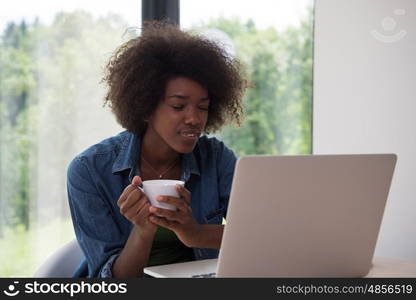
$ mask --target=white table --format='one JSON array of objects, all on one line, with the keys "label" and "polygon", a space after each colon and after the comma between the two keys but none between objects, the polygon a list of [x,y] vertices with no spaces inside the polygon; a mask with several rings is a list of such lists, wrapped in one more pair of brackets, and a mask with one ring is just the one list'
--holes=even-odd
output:
[{"label": "white table", "polygon": [[393,277],[416,277],[416,261],[398,259],[394,258],[374,257],[373,260],[373,265],[368,274],[365,278],[386,277],[388,278]]}]

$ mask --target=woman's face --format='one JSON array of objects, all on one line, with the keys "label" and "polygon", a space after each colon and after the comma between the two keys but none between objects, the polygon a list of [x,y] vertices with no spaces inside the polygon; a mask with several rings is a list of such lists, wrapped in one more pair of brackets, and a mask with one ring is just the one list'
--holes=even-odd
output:
[{"label": "woman's face", "polygon": [[207,90],[197,82],[189,78],[183,77],[179,77],[169,80],[165,89],[165,93],[153,114],[149,119],[149,125],[147,130],[147,134],[151,134],[157,140],[165,144],[178,153],[187,153],[192,152],[200,135],[205,128],[208,118],[209,99]]}]

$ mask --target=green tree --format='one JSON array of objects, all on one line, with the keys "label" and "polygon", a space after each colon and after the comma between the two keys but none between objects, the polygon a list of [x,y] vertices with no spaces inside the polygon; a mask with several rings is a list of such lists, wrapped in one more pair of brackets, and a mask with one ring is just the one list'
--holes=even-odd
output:
[{"label": "green tree", "polygon": [[27,229],[29,225],[29,212],[28,212],[30,193],[29,176],[28,172],[30,153],[33,148],[30,145],[34,136],[29,128],[28,119],[30,114],[29,107],[36,102],[35,95],[35,66],[32,58],[33,42],[30,27],[23,21],[18,25],[12,23],[8,24],[2,37],[1,45],[0,66],[0,103],[2,107],[1,122],[1,139],[0,154],[1,162],[0,166],[2,186],[6,187],[2,189],[0,201],[3,217],[2,224],[8,224],[12,225],[21,224]]},{"label": "green tree", "polygon": [[[68,163],[81,149],[79,144],[90,144],[92,140],[87,138],[90,131],[100,130],[108,136],[108,118],[100,118],[100,113],[94,113],[94,118],[90,117],[92,110],[102,110],[103,89],[99,87],[103,66],[113,50],[125,39],[129,38],[132,34],[124,34],[128,24],[118,15],[109,15],[97,19],[82,10],[69,13],[58,13],[51,25],[45,25],[38,21],[31,24],[26,22],[9,24],[0,36],[0,242],[7,247],[6,256],[0,264],[0,276],[30,276],[38,262],[31,251],[37,248],[45,248],[58,237],[46,238],[40,242],[36,233],[38,228],[55,221],[55,227],[65,226],[61,242],[71,237],[72,231],[71,223],[64,219],[68,216],[68,205],[66,197],[65,176]],[[28,246],[21,247],[11,244],[13,240]],[[34,235],[39,242],[35,245],[31,244]]]},{"label": "green tree", "polygon": [[312,11],[310,10],[306,19],[302,21],[300,27],[291,27],[280,33],[273,28],[261,29],[256,29],[255,23],[251,19],[244,23],[236,18],[229,19],[221,18],[215,19],[198,29],[213,28],[221,30],[229,36],[235,45],[236,55],[245,65],[251,86],[245,95],[244,102],[246,110],[246,119],[242,127],[238,129],[230,127],[223,130],[220,135],[239,155],[252,154],[301,154],[310,153],[311,149],[312,67]]},{"label": "green tree", "polygon": [[[102,107],[102,90],[99,85],[103,65],[110,54],[128,35],[123,35],[127,24],[120,16],[112,15],[95,19],[88,13],[81,10],[69,13],[58,13],[51,25],[44,25],[37,21],[31,24],[25,22],[8,24],[0,38],[0,125],[0,179],[2,188],[0,194],[1,226],[16,226],[21,223],[26,229],[30,226],[30,206],[35,207],[39,200],[43,202],[45,219],[68,214],[65,183],[66,168],[70,159],[78,151],[79,137],[85,135],[83,124],[90,122],[88,116],[91,110]],[[52,206],[61,206],[61,212],[52,211]],[[55,177],[50,174],[60,174]]]}]

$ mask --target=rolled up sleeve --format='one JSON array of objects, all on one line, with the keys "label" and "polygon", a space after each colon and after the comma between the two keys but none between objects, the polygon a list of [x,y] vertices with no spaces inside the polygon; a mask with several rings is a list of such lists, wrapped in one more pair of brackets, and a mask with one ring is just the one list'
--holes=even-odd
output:
[{"label": "rolled up sleeve", "polygon": [[119,255],[120,254],[115,254],[111,256],[104,265],[101,270],[98,277],[103,278],[111,278],[113,277],[112,272],[112,267],[114,262]]}]

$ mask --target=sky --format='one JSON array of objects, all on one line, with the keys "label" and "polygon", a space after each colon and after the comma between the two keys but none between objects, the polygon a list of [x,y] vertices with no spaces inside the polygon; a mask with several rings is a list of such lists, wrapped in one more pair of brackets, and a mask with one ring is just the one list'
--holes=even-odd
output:
[{"label": "sky", "polygon": [[263,28],[271,26],[281,29],[289,25],[296,25],[306,12],[305,8],[314,1],[310,0],[256,0],[252,1],[232,0],[211,0],[207,1],[191,0],[180,0],[181,4],[181,25],[185,28],[197,23],[201,20],[209,20],[210,17],[216,17],[220,16],[229,17],[237,16],[244,20],[253,19],[258,28]]},{"label": "sky", "polygon": [[42,23],[51,23],[55,14],[60,11],[73,11],[78,9],[82,9],[92,13],[96,17],[104,15],[110,12],[121,14],[131,24],[139,25],[141,18],[141,0],[55,0],[1,0],[0,10],[0,29],[4,29],[5,24],[11,20],[18,21],[20,22],[23,18],[32,23],[37,16]]},{"label": "sky", "polygon": [[[305,14],[305,7],[313,2],[312,0],[256,0],[252,1],[232,0],[180,0],[181,27],[188,28],[203,21],[207,21],[212,17],[224,16],[225,17],[237,16],[244,20],[251,18],[255,21],[257,27],[261,28],[273,26],[279,29],[283,28],[288,25],[298,24],[297,23],[301,16]],[[60,11],[73,11],[78,9],[82,9],[88,11],[97,17],[104,15],[110,12],[120,14],[126,19],[130,26],[139,26],[141,21],[141,0],[36,0],[1,0],[0,11],[0,32],[9,21],[15,21],[19,22],[23,19],[32,23],[37,16],[42,23],[51,23],[55,14]]]}]

